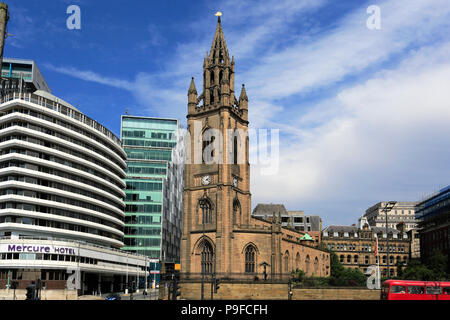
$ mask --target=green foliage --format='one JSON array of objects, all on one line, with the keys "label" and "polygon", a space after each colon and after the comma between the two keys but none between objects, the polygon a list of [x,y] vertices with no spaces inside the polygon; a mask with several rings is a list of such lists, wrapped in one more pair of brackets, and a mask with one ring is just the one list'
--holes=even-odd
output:
[{"label": "green foliage", "polygon": [[362,273],[359,269],[351,269],[343,268],[343,270],[337,273],[336,273],[330,277],[330,284],[334,286],[365,286],[367,281],[367,276]]},{"label": "green foliage", "polygon": [[436,281],[437,280],[445,280],[447,277],[446,271],[447,269],[447,263],[446,258],[442,253],[442,252],[435,250],[430,258],[427,262],[426,264],[429,270],[433,272]]},{"label": "green foliage", "polygon": [[305,276],[305,272],[303,270],[297,269],[294,271],[292,271],[292,278],[294,282],[301,282],[303,281]]},{"label": "green foliage", "polygon": [[422,280],[426,281],[435,280],[433,272],[423,265],[418,265],[416,266],[411,266],[413,267],[408,266],[405,270],[402,275],[402,279],[407,280]]},{"label": "green foliage", "polygon": [[296,284],[305,287],[318,287],[341,286],[365,286],[367,281],[367,276],[362,273],[359,269],[349,269],[345,268],[339,260],[338,256],[331,250],[325,248],[321,248],[330,253],[330,277],[325,278],[317,277],[305,277],[305,273],[300,270],[293,271],[292,275],[294,280]]},{"label": "green foliage", "polygon": [[433,281],[445,280],[449,278],[449,276],[446,272],[447,264],[445,256],[439,251],[434,251],[432,255],[424,265],[417,259],[411,259],[407,266],[402,272],[399,276],[400,279],[408,280],[412,280]]},{"label": "green foliage", "polygon": [[397,273],[397,277],[398,279],[402,279],[403,275],[403,271],[404,271],[403,269],[404,265],[401,261],[397,261],[396,265]]},{"label": "green foliage", "polygon": [[340,262],[338,257],[334,251],[329,251],[330,255],[330,276],[333,277],[341,275],[345,268],[344,267],[341,262]]}]

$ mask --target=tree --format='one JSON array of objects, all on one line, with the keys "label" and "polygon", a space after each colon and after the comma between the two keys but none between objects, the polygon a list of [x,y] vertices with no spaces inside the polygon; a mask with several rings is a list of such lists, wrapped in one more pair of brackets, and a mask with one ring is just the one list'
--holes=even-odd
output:
[{"label": "tree", "polygon": [[447,262],[445,256],[439,251],[434,251],[429,259],[423,264],[417,259],[413,259],[408,263],[407,267],[403,270],[400,278],[407,280],[435,281],[444,280],[449,277],[446,273]]},{"label": "tree", "polygon": [[433,280],[445,280],[447,277],[446,271],[447,267],[447,263],[446,258],[442,253],[441,251],[435,250],[430,257],[425,265],[429,268],[428,269],[432,271],[435,279]]},{"label": "tree", "polygon": [[341,262],[340,262],[338,257],[335,252],[330,250],[329,252],[330,254],[330,277],[337,277],[343,273],[345,269]]},{"label": "tree", "polygon": [[295,271],[292,271],[292,276],[293,280],[297,282],[301,282],[303,281],[305,276],[305,272],[304,271],[297,268]]},{"label": "tree", "polygon": [[434,277],[434,273],[425,266],[423,265],[419,265],[415,266],[408,266],[404,271],[402,277],[405,280],[417,280],[428,281],[435,280]]},{"label": "tree", "polygon": [[402,279],[403,277],[403,271],[404,271],[403,269],[404,263],[400,261],[397,261],[396,265],[397,273],[397,278]]}]

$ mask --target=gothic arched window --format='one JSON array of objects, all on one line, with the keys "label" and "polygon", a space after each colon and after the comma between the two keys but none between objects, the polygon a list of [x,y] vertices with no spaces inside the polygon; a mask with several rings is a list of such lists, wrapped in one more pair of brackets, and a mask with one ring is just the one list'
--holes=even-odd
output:
[{"label": "gothic arched window", "polygon": [[254,246],[253,245],[249,245],[245,250],[245,273],[255,273],[256,257],[256,250]]},{"label": "gothic arched window", "polygon": [[199,221],[203,224],[204,222],[205,224],[213,222],[212,221],[212,206],[209,200],[205,199],[201,199],[199,202],[199,206],[200,212],[201,221]]},{"label": "gothic arched window", "polygon": [[287,273],[289,272],[289,253],[290,252],[286,251],[284,257],[284,272]]},{"label": "gothic arched window", "polygon": [[[215,71],[211,70],[209,72],[209,85],[211,86],[213,85],[215,81],[215,77],[214,72]],[[212,93],[212,90],[211,91]]]},{"label": "gothic arched window", "polygon": [[220,69],[219,74],[219,84],[221,84],[222,83],[223,75],[224,74],[222,69],[221,71]]},{"label": "gothic arched window", "polygon": [[310,269],[310,257],[308,254],[305,260],[305,274],[308,274]]},{"label": "gothic arched window", "polygon": [[319,269],[319,261],[317,257],[316,257],[314,261],[314,272],[317,276]]},{"label": "gothic arched window", "polygon": [[203,239],[201,246],[201,269],[203,274],[209,274],[213,273],[214,259],[214,253],[213,249],[211,245],[208,241],[204,240]]},{"label": "gothic arched window", "polygon": [[236,136],[234,136],[233,143],[233,164],[238,164],[238,137]]},{"label": "gothic arched window", "polygon": [[214,156],[214,147],[210,152],[205,153],[206,148],[210,145],[214,145],[215,137],[216,136],[212,135],[212,130],[206,129],[208,130],[205,130],[202,136],[202,159],[203,163],[209,162],[207,163],[209,163],[213,160]]},{"label": "gothic arched window", "polygon": [[233,223],[236,224],[240,224],[241,220],[241,207],[239,202],[236,198],[233,203]]},{"label": "gothic arched window", "polygon": [[215,100],[214,94],[214,90],[212,88],[210,91],[210,103],[211,105],[214,104]]}]

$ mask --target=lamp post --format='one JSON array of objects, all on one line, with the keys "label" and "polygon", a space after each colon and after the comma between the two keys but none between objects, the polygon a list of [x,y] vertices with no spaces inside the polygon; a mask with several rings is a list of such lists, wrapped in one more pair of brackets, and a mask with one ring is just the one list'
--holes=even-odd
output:
[{"label": "lamp post", "polygon": [[[148,280],[148,271],[147,256],[145,258],[145,281],[144,292],[147,293],[147,288],[148,288],[147,284]],[[145,299],[145,294],[144,297]]]},{"label": "lamp post", "polygon": [[389,246],[388,227],[388,212],[390,212],[395,206],[397,202],[395,201],[390,201],[386,203],[384,207],[381,211],[385,213],[386,227],[385,225],[386,235],[386,242],[387,262],[387,273],[388,279],[390,276],[390,267]]},{"label": "lamp post", "polygon": [[202,218],[203,236],[202,245],[201,266],[201,300],[204,300],[204,292],[205,272],[205,264],[203,260],[205,259],[205,245],[206,247],[205,240],[205,219],[206,219],[205,215],[205,211],[207,208],[207,201],[205,197],[200,200],[200,205],[202,212]]},{"label": "lamp post", "polygon": [[126,267],[126,281],[125,294],[128,294],[128,286],[129,288],[128,281],[128,253],[126,253],[126,262],[127,260]]},{"label": "lamp post", "polygon": [[0,5],[0,64],[1,66],[3,60],[4,44],[6,38],[8,34],[7,33],[6,29],[9,18],[8,6],[5,3],[1,2]]}]

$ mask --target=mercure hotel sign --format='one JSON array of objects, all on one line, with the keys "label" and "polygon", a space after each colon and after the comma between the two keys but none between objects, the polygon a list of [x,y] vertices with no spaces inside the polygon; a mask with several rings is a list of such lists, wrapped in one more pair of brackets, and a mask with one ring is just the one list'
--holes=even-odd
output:
[{"label": "mercure hotel sign", "polygon": [[75,255],[76,253],[74,248],[43,245],[33,245],[19,244],[21,245],[15,244],[7,244],[0,247],[0,252],[21,253],[49,253],[60,254]]}]

